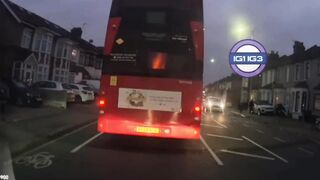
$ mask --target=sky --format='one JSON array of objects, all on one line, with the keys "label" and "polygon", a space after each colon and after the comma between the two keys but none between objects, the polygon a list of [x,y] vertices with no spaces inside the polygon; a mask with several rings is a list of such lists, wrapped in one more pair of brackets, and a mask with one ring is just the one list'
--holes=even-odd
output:
[{"label": "sky", "polygon": [[[269,52],[272,50],[278,51],[280,55],[291,54],[294,40],[303,41],[307,49],[316,44],[320,45],[320,24],[318,20],[320,17],[319,11],[320,7],[320,0],[314,0],[301,1],[297,0],[204,0],[205,36],[205,62],[204,83],[207,84],[220,79],[232,73],[228,63],[228,54],[233,44],[242,39],[253,38],[262,43]],[[87,40],[93,39],[95,45],[102,46],[104,42],[106,27],[111,4],[111,0],[12,0],[17,4],[69,30],[73,27],[83,27],[83,38]],[[215,60],[214,63],[210,63],[211,58]]]}]

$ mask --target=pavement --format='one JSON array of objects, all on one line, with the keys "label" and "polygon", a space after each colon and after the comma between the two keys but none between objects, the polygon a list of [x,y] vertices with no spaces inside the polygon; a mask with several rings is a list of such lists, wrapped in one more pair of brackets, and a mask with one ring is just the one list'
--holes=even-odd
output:
[{"label": "pavement", "polygon": [[56,138],[68,132],[78,128],[91,122],[96,121],[98,112],[94,104],[71,104],[68,109],[64,109],[45,107],[33,108],[12,106],[8,107],[6,113],[1,117],[0,124],[1,131],[0,132],[0,142],[7,144],[12,155],[15,156],[25,151],[48,141]]},{"label": "pavement", "polygon": [[[266,123],[255,116],[248,118],[234,112],[228,111],[223,114],[219,113],[208,113],[203,115],[201,141],[189,141],[120,136],[111,136],[96,132],[96,122],[84,126],[12,159],[6,162],[11,165],[16,179],[88,179],[109,179],[113,180],[138,179],[179,179],[190,180],[198,179],[202,180],[223,179],[246,180],[257,179],[261,180],[288,179],[307,179],[316,180],[320,179],[319,169],[320,165],[320,134],[314,131],[312,135],[301,133],[293,132],[276,124]],[[302,127],[297,127],[302,132],[306,130]],[[265,116],[270,119],[275,118]]]}]

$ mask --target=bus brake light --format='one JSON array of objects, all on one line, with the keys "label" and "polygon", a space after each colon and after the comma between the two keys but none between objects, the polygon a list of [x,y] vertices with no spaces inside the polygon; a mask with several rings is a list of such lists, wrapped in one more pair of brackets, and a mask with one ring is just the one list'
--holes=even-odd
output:
[{"label": "bus brake light", "polygon": [[106,105],[106,99],[102,98],[100,99],[99,100],[98,104],[100,108],[107,106]]},{"label": "bus brake light", "polygon": [[200,112],[201,111],[201,107],[199,106],[195,106],[195,110],[194,108],[195,112]]}]

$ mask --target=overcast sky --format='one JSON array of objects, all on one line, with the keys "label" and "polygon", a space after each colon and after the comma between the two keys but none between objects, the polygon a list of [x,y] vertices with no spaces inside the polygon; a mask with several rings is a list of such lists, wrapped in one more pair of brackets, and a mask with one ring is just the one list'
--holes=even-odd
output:
[{"label": "overcast sky", "polygon": [[[206,84],[217,80],[230,74],[231,70],[228,64],[228,53],[233,44],[242,38],[246,38],[253,37],[264,45],[268,51],[274,50],[279,51],[280,55],[291,54],[292,50],[293,41],[298,40],[304,42],[307,48],[319,43],[320,39],[320,24],[319,20],[320,16],[320,0],[308,0],[304,1],[300,0],[204,0],[206,33],[205,44],[205,73],[204,78]],[[69,30],[74,26],[83,27],[84,32],[83,36],[85,40],[93,39],[95,45],[102,46],[104,40],[108,14],[110,9],[111,0],[12,0],[27,9]],[[238,33],[234,32],[237,27],[243,27],[244,24],[246,28],[238,31]],[[209,63],[211,58],[216,59],[214,64]]]}]

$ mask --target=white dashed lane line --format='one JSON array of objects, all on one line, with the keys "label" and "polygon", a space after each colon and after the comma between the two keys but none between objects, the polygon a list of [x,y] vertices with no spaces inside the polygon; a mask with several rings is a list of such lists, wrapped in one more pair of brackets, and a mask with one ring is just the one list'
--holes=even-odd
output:
[{"label": "white dashed lane line", "polygon": [[101,133],[99,133],[97,134],[81,144],[70,151],[70,153],[75,153],[88,144],[92,141],[94,140],[101,135],[103,134]]},{"label": "white dashed lane line", "polygon": [[314,155],[314,152],[311,151],[301,147],[300,147],[297,149],[305,153],[310,155]]},{"label": "white dashed lane line", "polygon": [[229,128],[227,126],[223,124],[216,120],[214,121],[219,125],[224,128]]},{"label": "white dashed lane line", "polygon": [[257,132],[261,134],[265,134],[262,130],[256,129]]},{"label": "white dashed lane line", "polygon": [[274,153],[266,148],[262,146],[250,139],[244,136],[242,136],[242,138],[253,144],[267,152],[272,155],[284,162],[287,163],[288,163],[288,161],[280,156]]},{"label": "white dashed lane line", "polygon": [[228,150],[224,149],[221,149],[223,150],[219,150],[222,152],[232,154],[243,156],[256,158],[268,160],[275,160],[275,158],[264,156],[252,154],[245,153],[233,151]]},{"label": "white dashed lane line", "polygon": [[277,137],[273,137],[273,139],[276,139],[274,140],[278,141],[282,143],[285,143],[286,141],[282,139]]},{"label": "white dashed lane line", "polygon": [[238,138],[227,136],[212,134],[207,134],[207,136],[212,137],[220,138],[234,140],[239,141],[243,141],[243,139],[242,138]]},{"label": "white dashed lane line", "polygon": [[210,147],[201,135],[200,138],[200,139],[203,144],[206,148],[212,157],[217,163],[219,166],[223,166],[224,165],[222,161],[221,160]]},{"label": "white dashed lane line", "polygon": [[210,127],[214,128],[218,128],[222,129],[223,127],[215,125],[205,124],[201,124],[201,126]]},{"label": "white dashed lane line", "polygon": [[310,139],[310,140],[319,145],[320,145],[320,140],[312,139]]}]

